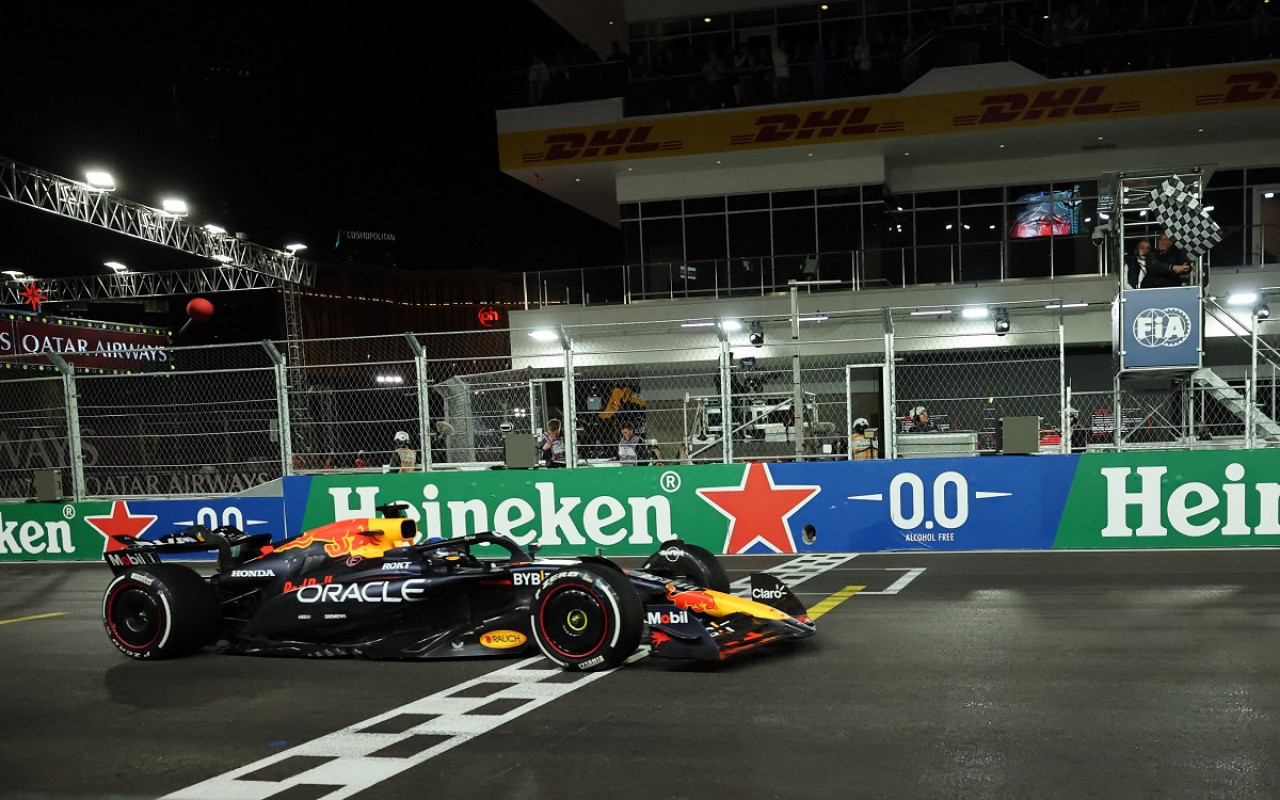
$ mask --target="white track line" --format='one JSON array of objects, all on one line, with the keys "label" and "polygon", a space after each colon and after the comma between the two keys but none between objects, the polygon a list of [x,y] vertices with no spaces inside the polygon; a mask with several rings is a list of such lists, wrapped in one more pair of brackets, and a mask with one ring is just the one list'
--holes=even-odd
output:
[{"label": "white track line", "polygon": [[[348,727],[165,796],[162,800],[264,800],[306,784],[314,796],[326,800],[347,798],[498,727],[615,671],[567,673],[540,656],[519,661],[496,671],[420,699]],[[791,587],[855,558],[851,554],[807,554],[768,570]],[[750,577],[732,583],[734,589],[748,589]],[[644,648],[628,661],[638,660],[647,654]],[[420,749],[414,749],[414,736],[421,736]]]}]

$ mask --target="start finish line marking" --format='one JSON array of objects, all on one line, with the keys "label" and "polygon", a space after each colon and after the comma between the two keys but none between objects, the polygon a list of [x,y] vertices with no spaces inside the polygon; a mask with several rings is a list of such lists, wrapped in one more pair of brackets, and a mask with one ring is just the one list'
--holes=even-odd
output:
[{"label": "start finish line marking", "polygon": [[[452,749],[615,671],[568,673],[538,655],[420,699],[348,727],[165,796],[162,800],[265,800],[294,791],[305,791],[309,797],[337,800],[351,796]],[[769,571],[789,585],[796,585],[852,559],[853,554],[812,554],[799,556]],[[748,578],[733,583],[735,590],[750,587]],[[648,649],[640,648],[628,663],[644,658]],[[417,750],[405,746],[417,741]]]}]

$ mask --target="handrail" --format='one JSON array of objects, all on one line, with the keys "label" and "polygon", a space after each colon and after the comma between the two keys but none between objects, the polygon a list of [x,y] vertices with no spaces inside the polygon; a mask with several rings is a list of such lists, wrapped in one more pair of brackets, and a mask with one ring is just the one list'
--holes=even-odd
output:
[{"label": "handrail", "polygon": [[[1205,299],[1205,306],[1210,315],[1243,343],[1252,347],[1254,337],[1252,330],[1248,329],[1224,308],[1213,299]],[[1258,342],[1258,353],[1269,364],[1274,368],[1280,369],[1280,351],[1259,337]],[[1235,330],[1236,326],[1242,330]]]}]

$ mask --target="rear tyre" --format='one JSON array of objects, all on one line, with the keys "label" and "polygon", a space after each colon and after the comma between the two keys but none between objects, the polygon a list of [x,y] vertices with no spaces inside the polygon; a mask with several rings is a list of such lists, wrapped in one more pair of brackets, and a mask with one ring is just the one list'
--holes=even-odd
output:
[{"label": "rear tyre", "polygon": [[115,578],[105,591],[102,611],[104,625],[111,641],[122,653],[136,659],[164,659],[181,657],[195,652],[214,640],[217,632],[217,602],[211,589],[201,576],[188,567],[171,564],[160,564],[130,569]]},{"label": "rear tyre", "polygon": [[581,670],[616,667],[625,661],[638,647],[643,629],[643,608],[638,592],[623,572],[601,565],[582,563],[554,573],[538,588],[531,610],[531,627],[534,640],[546,657],[564,669]]},{"label": "rear tyre", "polygon": [[649,558],[641,568],[656,574],[685,579],[701,587],[730,594],[730,582],[724,569],[715,555],[705,548],[680,541],[672,542]]}]

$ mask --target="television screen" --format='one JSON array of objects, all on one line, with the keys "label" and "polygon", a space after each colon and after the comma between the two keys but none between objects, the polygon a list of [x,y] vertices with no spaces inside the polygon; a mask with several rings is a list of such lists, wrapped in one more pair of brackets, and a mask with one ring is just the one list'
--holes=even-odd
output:
[{"label": "television screen", "polygon": [[1016,216],[1010,234],[1011,238],[1031,238],[1055,235],[1073,235],[1079,233],[1079,214],[1081,199],[1077,187],[1070,190],[1041,191],[1022,195],[1017,201],[1025,206]]}]

